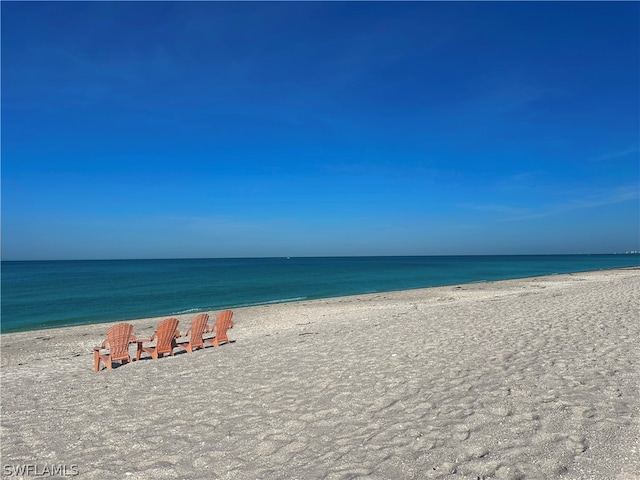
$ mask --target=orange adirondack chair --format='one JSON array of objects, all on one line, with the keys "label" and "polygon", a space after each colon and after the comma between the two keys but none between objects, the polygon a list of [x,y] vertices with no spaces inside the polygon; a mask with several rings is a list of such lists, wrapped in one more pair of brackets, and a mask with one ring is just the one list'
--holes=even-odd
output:
[{"label": "orange adirondack chair", "polygon": [[[173,357],[173,350],[177,345],[175,339],[179,336],[179,332],[177,329],[179,322],[176,318],[169,318],[159,323],[157,329],[153,334],[150,339],[137,339],[138,348],[137,346],[136,360],[139,360],[142,353],[143,352],[150,354],[152,358],[156,360],[168,352]],[[156,345],[147,347],[143,346],[143,342],[151,342],[156,340]]]},{"label": "orange adirondack chair", "polygon": [[[112,370],[112,362],[118,361],[122,364],[130,362],[132,357],[129,354],[129,344],[137,342],[136,337],[132,334],[133,330],[133,325],[126,323],[121,323],[112,327],[107,330],[107,338],[100,347],[93,348],[94,356],[94,371],[98,372],[100,368],[100,363],[103,362],[108,370]],[[108,348],[108,352],[101,352]]]},{"label": "orange adirondack chair", "polygon": [[[197,315],[192,321],[190,328],[186,331],[184,335],[177,338],[176,337],[177,347],[185,349],[188,353],[192,353],[194,348],[204,348],[203,338],[203,334],[208,332],[208,328],[207,323],[209,319],[209,315],[207,313],[203,313]],[[189,336],[190,336],[189,340],[185,339]]]},{"label": "orange adirondack chair", "polygon": [[215,323],[210,331],[216,335],[210,338],[205,339],[205,342],[211,342],[214,347],[218,347],[219,343],[230,343],[227,334],[227,329],[233,328],[234,325],[232,320],[233,312],[230,310],[226,310],[217,315]]}]

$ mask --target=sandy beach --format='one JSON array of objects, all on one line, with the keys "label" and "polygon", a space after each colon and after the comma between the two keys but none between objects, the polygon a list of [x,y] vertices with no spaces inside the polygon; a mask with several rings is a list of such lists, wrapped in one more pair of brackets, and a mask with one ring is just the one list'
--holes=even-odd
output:
[{"label": "sandy beach", "polygon": [[[92,348],[100,344],[110,323],[1,335],[2,478],[42,478],[58,466],[66,469],[58,478],[101,479],[534,479],[538,478],[640,480],[640,268],[633,268],[375,294],[237,309],[229,336],[233,343],[155,361],[146,359],[94,374]],[[132,321],[136,336],[149,338],[160,318]],[[194,315],[178,316],[185,331]]]}]

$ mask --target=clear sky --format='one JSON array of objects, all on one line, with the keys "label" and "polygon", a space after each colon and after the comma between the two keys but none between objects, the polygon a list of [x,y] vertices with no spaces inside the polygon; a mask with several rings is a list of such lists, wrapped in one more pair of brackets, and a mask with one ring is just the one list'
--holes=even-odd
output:
[{"label": "clear sky", "polygon": [[2,1],[2,259],[84,259],[281,256],[602,253],[640,249],[640,63],[640,2],[13,2]]}]

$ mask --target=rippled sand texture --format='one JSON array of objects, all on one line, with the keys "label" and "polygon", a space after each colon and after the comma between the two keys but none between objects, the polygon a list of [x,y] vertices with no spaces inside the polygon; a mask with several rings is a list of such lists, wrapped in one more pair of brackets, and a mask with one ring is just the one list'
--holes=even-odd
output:
[{"label": "rippled sand texture", "polygon": [[[640,269],[627,269],[397,292],[235,310],[236,329],[230,331],[231,344],[155,361],[147,360],[93,374],[91,348],[101,342],[107,325],[78,327],[2,336],[2,464],[76,464],[81,479],[305,479],[326,478],[431,479],[640,479]],[[136,335],[148,336],[158,319],[134,321]],[[180,325],[186,328],[191,318],[185,315]]]}]

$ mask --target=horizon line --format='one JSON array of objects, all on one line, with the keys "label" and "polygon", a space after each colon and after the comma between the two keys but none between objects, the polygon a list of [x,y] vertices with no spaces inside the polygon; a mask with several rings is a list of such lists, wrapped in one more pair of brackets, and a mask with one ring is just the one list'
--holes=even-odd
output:
[{"label": "horizon line", "polygon": [[282,255],[264,256],[236,256],[214,257],[159,257],[137,258],[51,258],[29,259],[0,259],[0,262],[36,262],[73,261],[158,261],[185,260],[214,260],[267,259],[301,259],[324,258],[391,258],[398,257],[402,258],[419,257],[484,257],[507,256],[559,256],[582,255],[640,255],[640,250],[628,250],[623,252],[585,252],[563,253],[509,253],[477,254],[411,254],[399,255],[395,254],[381,255],[306,255],[286,256]]}]

